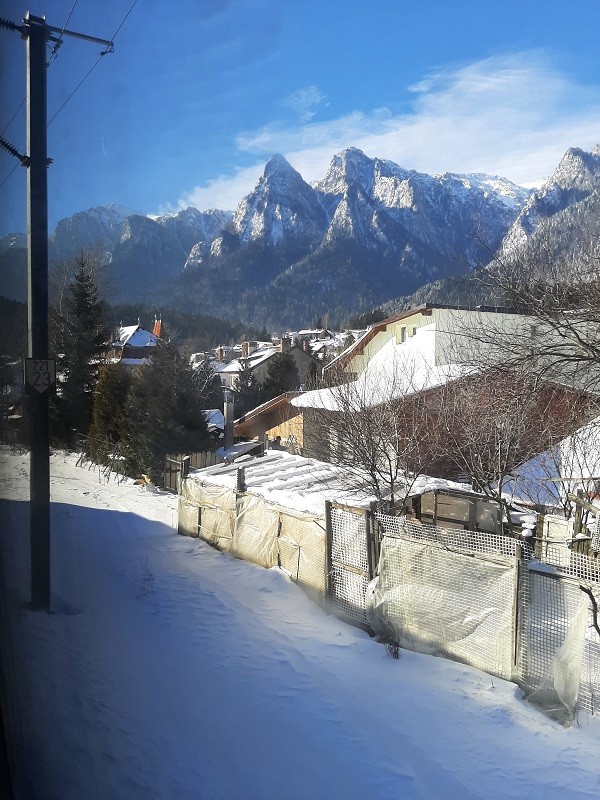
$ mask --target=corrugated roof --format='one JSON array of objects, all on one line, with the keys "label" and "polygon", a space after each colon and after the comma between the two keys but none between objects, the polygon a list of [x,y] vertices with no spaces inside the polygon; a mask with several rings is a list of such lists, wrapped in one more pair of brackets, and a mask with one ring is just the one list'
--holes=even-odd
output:
[{"label": "corrugated roof", "polygon": [[242,456],[230,464],[224,463],[191,472],[190,478],[235,489],[238,469],[244,467],[246,488],[249,493],[259,495],[270,501],[290,509],[323,515],[326,500],[336,501],[365,508],[375,498],[365,492],[348,490],[348,478],[347,469],[325,462],[290,454],[284,451],[269,450],[262,456]]}]

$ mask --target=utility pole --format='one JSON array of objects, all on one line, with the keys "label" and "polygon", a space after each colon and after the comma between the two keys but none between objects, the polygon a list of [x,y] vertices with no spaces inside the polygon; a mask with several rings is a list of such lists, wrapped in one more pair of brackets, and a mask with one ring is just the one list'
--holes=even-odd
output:
[{"label": "utility pole", "polygon": [[[27,13],[23,34],[26,41],[27,73],[27,156],[29,160],[27,172],[27,230],[28,252],[27,278],[28,296],[28,358],[44,363],[48,361],[48,248],[47,153],[47,116],[46,31],[45,20]],[[31,605],[33,609],[50,610],[50,514],[49,431],[48,410],[49,388],[41,392],[33,388],[29,390],[30,484]]]},{"label": "utility pole", "polygon": [[28,294],[28,357],[25,362],[24,378],[29,401],[28,405],[30,437],[30,538],[31,560],[31,608],[50,611],[50,490],[48,402],[50,393],[55,383],[55,366],[48,353],[48,211],[47,168],[50,162],[47,156],[47,79],[46,42],[53,41],[60,45],[65,35],[104,45],[106,49],[103,54],[114,50],[113,42],[47,25],[44,17],[36,17],[27,12],[22,27],[0,18],[0,27],[19,32],[26,41],[27,109],[27,154],[23,156],[2,140],[1,144],[20,160],[27,169],[27,230],[28,252],[27,276]]}]

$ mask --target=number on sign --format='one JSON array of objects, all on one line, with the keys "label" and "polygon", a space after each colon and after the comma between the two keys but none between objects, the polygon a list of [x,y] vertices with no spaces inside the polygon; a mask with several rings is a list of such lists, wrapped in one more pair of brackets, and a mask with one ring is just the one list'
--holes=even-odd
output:
[{"label": "number on sign", "polygon": [[25,384],[38,392],[43,393],[48,389],[55,384],[55,361],[52,359],[25,359]]}]

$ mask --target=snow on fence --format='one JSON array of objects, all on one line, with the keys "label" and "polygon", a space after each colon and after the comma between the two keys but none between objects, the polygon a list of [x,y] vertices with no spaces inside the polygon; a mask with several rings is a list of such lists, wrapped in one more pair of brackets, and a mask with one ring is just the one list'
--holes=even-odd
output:
[{"label": "snow on fence", "polygon": [[321,600],[326,594],[325,537],[325,516],[300,512],[282,507],[257,495],[236,492],[226,487],[204,482],[196,478],[182,480],[179,502],[178,530],[180,534],[202,538],[214,546],[239,558],[251,561],[267,568],[279,566],[314,599]]},{"label": "snow on fence", "polygon": [[354,624],[371,628],[376,634],[405,648],[453,659],[521,685],[527,697],[546,712],[563,720],[571,719],[578,708],[600,714],[600,637],[598,633],[600,593],[600,564],[596,559],[572,552],[566,564],[564,548],[544,548],[543,562],[535,558],[532,548],[522,541],[498,534],[465,530],[447,530],[405,517],[390,516],[336,503],[326,503],[324,516],[296,512],[254,495],[197,480],[183,480],[179,502],[179,533],[200,537],[220,549],[265,567],[280,566],[318,602],[327,597],[333,611]]},{"label": "snow on fence", "polygon": [[571,552],[567,563],[564,547],[545,547],[542,561],[535,558],[531,546],[509,537],[475,531],[449,531],[407,519],[377,514],[382,540],[378,574],[370,589],[368,616],[372,628],[386,638],[416,651],[445,656],[518,683],[531,701],[550,714],[564,721],[572,718],[578,708],[593,714],[600,714],[600,644],[598,610],[600,599],[600,563],[594,558]]}]

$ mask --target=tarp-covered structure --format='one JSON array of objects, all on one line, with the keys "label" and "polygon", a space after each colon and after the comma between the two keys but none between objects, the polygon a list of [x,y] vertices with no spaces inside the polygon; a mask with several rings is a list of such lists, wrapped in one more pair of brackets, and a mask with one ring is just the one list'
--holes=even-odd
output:
[{"label": "tarp-covered structure", "polygon": [[267,451],[263,456],[239,458],[232,463],[224,463],[191,473],[182,483],[179,501],[178,528],[180,534],[202,538],[219,549],[267,568],[278,566],[287,572],[291,578],[317,599],[324,597],[327,585],[325,500],[340,497],[367,506],[371,498],[350,496],[343,489],[344,472],[333,465],[279,451]]},{"label": "tarp-covered structure", "polygon": [[377,514],[382,536],[378,574],[368,588],[367,617],[373,631],[407,649],[450,658],[520,684],[529,700],[562,722],[569,722],[579,708],[596,715],[600,709],[600,639],[597,608],[600,601],[600,565],[596,559],[571,552],[565,562],[564,548],[546,547],[542,561],[535,558],[531,546],[513,538],[485,532],[446,530],[401,517]]}]

